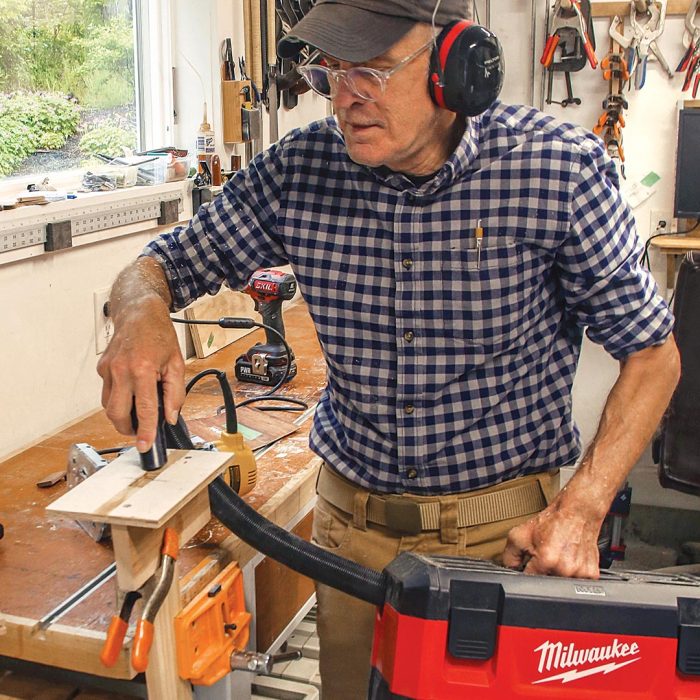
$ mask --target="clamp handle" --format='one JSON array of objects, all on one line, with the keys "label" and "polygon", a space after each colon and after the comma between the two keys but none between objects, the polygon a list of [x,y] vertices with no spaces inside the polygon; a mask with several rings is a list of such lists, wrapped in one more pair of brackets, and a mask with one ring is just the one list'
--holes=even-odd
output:
[{"label": "clamp handle", "polygon": [[693,56],[695,48],[694,44],[692,40],[686,52],[678,65],[675,72],[683,72],[687,69],[690,62]]},{"label": "clamp handle", "polygon": [[583,36],[584,40],[584,48],[590,64],[593,69],[596,69],[598,63],[596,55],[589,37],[587,33]]},{"label": "clamp handle", "polygon": [[540,63],[545,67],[549,67],[552,63],[555,51],[559,42],[559,35],[555,34],[551,34],[548,38],[544,48],[543,53],[540,59]]},{"label": "clamp handle", "polygon": [[100,654],[100,661],[108,668],[114,666],[118,659],[125,636],[128,629],[128,622],[135,603],[142,597],[140,591],[130,591],[125,595],[120,612],[112,618],[103,647]]},{"label": "clamp handle", "polygon": [[105,642],[100,653],[100,661],[105,667],[110,668],[114,666],[118,659],[128,627],[128,622],[123,620],[119,615],[113,616],[109,626]]},{"label": "clamp handle", "polygon": [[150,649],[152,645],[154,636],[154,622],[157,614],[170,588],[174,575],[175,562],[179,552],[179,535],[174,528],[166,527],[161,552],[162,556],[161,571],[160,577],[150,597],[146,602],[136,628],[131,655],[131,662],[134,669],[138,672],[143,672],[147,669]]},{"label": "clamp handle", "polygon": [[154,626],[152,622],[141,618],[138,622],[134,638],[131,655],[131,663],[134,669],[140,673],[146,671],[148,665],[150,648],[151,648],[154,636]]}]

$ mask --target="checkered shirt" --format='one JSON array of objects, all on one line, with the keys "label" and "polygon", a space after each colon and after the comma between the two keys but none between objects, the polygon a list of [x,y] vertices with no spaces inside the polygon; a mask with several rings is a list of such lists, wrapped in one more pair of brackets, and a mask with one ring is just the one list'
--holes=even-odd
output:
[{"label": "checkered shirt", "polygon": [[[256,269],[291,264],[315,324],[328,369],[328,384],[316,411],[310,442],[313,450],[347,479],[378,492],[429,494],[466,491],[575,462],[580,452],[579,433],[573,421],[571,391],[584,331],[617,359],[663,341],[672,329],[673,318],[648,272],[639,266],[640,250],[631,213],[620,197],[617,173],[600,140],[579,127],[558,122],[531,107],[496,105],[469,123],[458,147],[432,179],[417,186],[401,174],[359,165],[350,160],[336,122],[330,118],[289,133],[234,176],[215,200],[200,210],[188,226],[158,237],[143,251],[164,265],[176,310],[225,284],[239,290]],[[481,252],[477,252],[475,229],[479,220],[483,229]]]}]

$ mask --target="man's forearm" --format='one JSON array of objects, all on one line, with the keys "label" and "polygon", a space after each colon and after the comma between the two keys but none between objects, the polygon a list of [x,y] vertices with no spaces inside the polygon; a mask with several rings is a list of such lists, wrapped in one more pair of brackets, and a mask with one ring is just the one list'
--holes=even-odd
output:
[{"label": "man's forearm", "polygon": [[116,279],[113,285],[110,296],[110,313],[116,325],[118,325],[124,313],[135,305],[147,304],[149,299],[156,302],[161,301],[168,310],[173,302],[165,274],[160,264],[152,258],[144,256],[139,258],[121,272]]},{"label": "man's forearm", "polygon": [[648,348],[631,356],[623,362],[619,377],[607,399],[596,436],[586,453],[578,470],[560,496],[560,507],[579,510],[592,519],[603,520],[612,500],[646,447],[670,400],[680,375],[680,362],[674,339],[671,335],[663,345]]}]

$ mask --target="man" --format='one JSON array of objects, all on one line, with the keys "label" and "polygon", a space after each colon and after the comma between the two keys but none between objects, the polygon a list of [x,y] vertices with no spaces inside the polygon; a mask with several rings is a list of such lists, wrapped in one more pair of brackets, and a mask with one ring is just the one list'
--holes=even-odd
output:
[{"label": "man", "polygon": [[[611,501],[650,438],[678,380],[679,362],[671,335],[672,317],[648,274],[638,266],[639,249],[630,212],[619,197],[616,174],[601,142],[583,129],[557,123],[534,109],[497,104],[471,120],[435,106],[427,90],[434,0],[320,0],[279,49],[296,40],[316,47],[324,54],[335,117],[293,132],[252,161],[186,228],[158,238],[117,280],[111,298],[116,333],[98,368],[104,380],[103,406],[120,432],[131,433],[130,410],[134,398],[139,418],[138,449],[147,449],[154,437],[157,379],[164,383],[166,417],[173,422],[183,401],[183,363],[168,314],[225,283],[239,289],[257,268],[291,263],[316,326],[328,367],[328,386],[316,412],[310,444],[323,459],[313,536],[319,544],[380,570],[403,549],[496,558],[527,573],[596,578],[598,574],[597,535]],[[366,693],[373,614],[370,606],[319,585],[319,628],[324,699],[361,698]],[[584,330],[621,362],[621,373],[607,400],[597,435],[568,486],[558,493],[558,467],[576,462],[581,447],[571,414],[571,388]],[[464,13],[459,0],[443,0],[434,21],[441,26]],[[369,76],[342,72],[360,65],[387,72],[370,89],[361,81]]]}]

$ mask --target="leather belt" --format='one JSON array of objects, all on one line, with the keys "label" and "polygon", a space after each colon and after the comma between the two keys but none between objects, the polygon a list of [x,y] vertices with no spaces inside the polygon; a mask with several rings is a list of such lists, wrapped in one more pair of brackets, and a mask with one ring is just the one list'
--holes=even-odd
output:
[{"label": "leather belt", "polygon": [[[500,485],[457,497],[458,511],[457,527],[467,527],[495,522],[537,513],[545,507],[547,503],[539,478],[530,478],[523,483],[521,479],[514,479],[511,485]],[[416,501],[397,495],[382,496],[370,493],[367,503],[366,521],[408,534],[418,534],[423,531],[439,530],[441,500],[438,496],[434,500]],[[352,484],[324,464],[320,470],[317,485],[317,493],[332,505],[349,514],[353,514],[355,494],[366,490]],[[548,473],[544,473],[542,477],[548,477]]]}]

